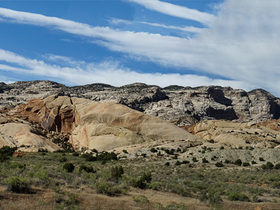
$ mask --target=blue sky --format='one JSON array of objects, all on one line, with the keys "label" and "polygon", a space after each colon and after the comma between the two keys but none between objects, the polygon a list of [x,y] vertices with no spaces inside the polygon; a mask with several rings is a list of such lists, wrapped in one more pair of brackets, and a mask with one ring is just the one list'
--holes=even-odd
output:
[{"label": "blue sky", "polygon": [[0,1],[0,80],[6,83],[25,80],[50,80],[70,85],[79,85],[93,83],[105,83],[117,86],[138,82],[163,86],[174,85],[191,86],[214,85],[228,86],[250,90],[256,88],[263,88],[275,94],[280,95],[279,71],[280,61],[280,0],[274,0],[169,0],[126,0],[50,1]]}]

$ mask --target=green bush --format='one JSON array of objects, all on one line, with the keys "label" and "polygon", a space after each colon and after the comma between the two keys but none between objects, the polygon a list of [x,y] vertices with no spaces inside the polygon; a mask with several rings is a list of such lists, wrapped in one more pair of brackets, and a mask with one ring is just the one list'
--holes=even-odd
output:
[{"label": "green bush", "polygon": [[280,163],[279,163],[275,165],[274,168],[275,169],[280,169]]},{"label": "green bush", "polygon": [[245,162],[241,165],[245,167],[250,166],[250,163],[246,162]]},{"label": "green bush", "polygon": [[157,149],[153,148],[152,147],[150,151],[153,153],[156,153],[157,151]]},{"label": "green bush", "polygon": [[136,179],[133,179],[132,182],[132,186],[137,188],[144,189],[147,187],[147,183],[150,183],[152,179],[152,176],[150,172],[145,172],[147,173],[143,173],[141,177]]},{"label": "green bush", "polygon": [[7,146],[5,146],[1,148],[0,151],[0,162],[3,162],[7,160],[12,156],[14,152],[17,148],[15,146],[14,148]]},{"label": "green bush", "polygon": [[97,153],[96,159],[99,161],[107,161],[114,160],[118,160],[117,154],[116,154],[113,152],[108,153],[110,152],[103,152],[98,154]]},{"label": "green bush", "polygon": [[96,171],[92,168],[94,167],[90,166],[81,165],[79,169],[79,172],[82,172],[83,170],[88,173],[95,173]]},{"label": "green bush", "polygon": [[203,158],[202,161],[202,163],[209,163],[209,161],[205,158]]},{"label": "green bush", "polygon": [[237,201],[250,202],[250,199],[245,194],[233,192],[228,195],[228,200],[233,201]]},{"label": "green bush", "polygon": [[241,159],[237,159],[234,163],[236,165],[241,166],[242,164],[242,163]]},{"label": "green bush", "polygon": [[261,168],[264,170],[269,170],[273,169],[274,165],[270,162],[266,162],[268,163],[262,165]]},{"label": "green bush", "polygon": [[29,183],[26,179],[19,177],[11,177],[7,179],[8,190],[15,193],[28,193],[30,192]]},{"label": "green bush", "polygon": [[116,167],[112,167],[111,170],[111,178],[118,182],[118,179],[121,178],[124,173],[123,167],[121,166],[114,166]]},{"label": "green bush", "polygon": [[222,162],[218,162],[214,165],[217,167],[224,167],[223,163]]},{"label": "green bush", "polygon": [[63,169],[70,173],[72,173],[74,171],[75,167],[72,163],[66,163],[65,165],[64,163]]}]

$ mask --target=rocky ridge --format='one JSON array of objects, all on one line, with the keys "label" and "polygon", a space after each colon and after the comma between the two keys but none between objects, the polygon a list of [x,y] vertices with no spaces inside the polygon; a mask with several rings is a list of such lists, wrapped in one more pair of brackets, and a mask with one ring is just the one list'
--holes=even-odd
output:
[{"label": "rocky ridge", "polygon": [[67,95],[71,97],[76,97],[89,99],[94,101],[119,103],[150,115],[156,116],[180,126],[189,125],[204,120],[218,120],[222,119],[240,121],[256,121],[256,122],[280,118],[280,102],[278,98],[260,88],[249,92],[242,90],[228,87],[210,86],[205,86],[193,88],[189,87],[173,86],[162,88],[155,86],[137,83],[120,87],[115,87],[104,84],[93,84],[81,86],[68,87],[61,84],[49,81],[32,81],[30,82],[17,82],[10,84],[0,83],[0,109],[7,107],[13,107],[19,104],[24,103],[33,98],[43,98],[55,94]]}]

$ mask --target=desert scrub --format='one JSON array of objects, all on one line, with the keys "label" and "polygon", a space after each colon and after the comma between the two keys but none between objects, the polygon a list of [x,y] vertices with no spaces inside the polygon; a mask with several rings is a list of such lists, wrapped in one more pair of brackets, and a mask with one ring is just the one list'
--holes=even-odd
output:
[{"label": "desert scrub", "polygon": [[25,178],[19,177],[10,177],[6,180],[7,186],[9,191],[16,193],[29,193],[30,191],[30,184]]},{"label": "desert scrub", "polygon": [[244,194],[235,192],[233,192],[228,195],[228,200],[233,201],[237,201],[250,202],[250,200],[248,196]]},{"label": "desert scrub", "polygon": [[7,146],[3,146],[0,150],[0,162],[3,162],[9,159],[11,159],[9,158],[13,155],[14,151],[18,148],[14,147],[14,148]]},{"label": "desert scrub", "polygon": [[65,165],[64,163],[63,169],[70,173],[72,173],[74,171],[75,167],[72,163],[66,163]]}]

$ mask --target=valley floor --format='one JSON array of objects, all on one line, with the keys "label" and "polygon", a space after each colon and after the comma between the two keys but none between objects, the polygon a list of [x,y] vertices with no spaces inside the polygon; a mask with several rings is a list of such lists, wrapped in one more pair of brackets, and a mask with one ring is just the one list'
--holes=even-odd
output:
[{"label": "valley floor", "polygon": [[254,210],[265,209],[280,209],[280,184],[279,169],[277,165],[271,165],[264,161],[262,165],[258,164],[248,166],[231,162],[216,164],[199,160],[187,161],[175,159],[167,160],[161,158],[151,159],[143,157],[136,159],[108,160],[115,156],[110,153],[103,155],[99,153],[104,159],[100,160],[91,159],[89,155],[81,155],[77,153],[70,153],[58,152],[54,153],[44,152],[22,154],[20,157],[13,157],[0,163],[0,209],[84,209],[188,209],[250,209]]}]

